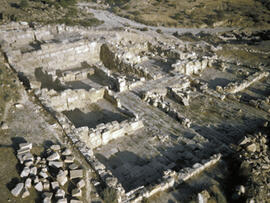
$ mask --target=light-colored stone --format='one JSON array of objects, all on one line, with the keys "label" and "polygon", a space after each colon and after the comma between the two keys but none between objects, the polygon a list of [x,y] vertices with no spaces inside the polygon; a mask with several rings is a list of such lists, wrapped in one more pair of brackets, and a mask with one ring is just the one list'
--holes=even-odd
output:
[{"label": "light-colored stone", "polygon": [[66,156],[64,162],[67,163],[73,163],[75,158],[74,156],[70,155],[71,156]]},{"label": "light-colored stone", "polygon": [[32,181],[31,178],[27,178],[25,182],[25,187],[27,188],[31,188],[32,184],[31,185]]},{"label": "light-colored stone", "polygon": [[24,187],[23,191],[22,192],[22,198],[25,198],[29,196],[30,194],[29,190],[28,189]]},{"label": "light-colored stone", "polygon": [[37,167],[33,167],[31,168],[30,169],[30,174],[32,175],[36,175],[37,173]]},{"label": "light-colored stone", "polygon": [[66,185],[64,184],[68,181],[66,172],[61,170],[61,172],[60,170],[57,176],[57,180],[60,184],[61,186]]},{"label": "light-colored stone", "polygon": [[257,148],[255,143],[251,143],[253,144],[250,144],[246,147],[247,151],[252,152],[256,152],[256,150]]},{"label": "light-colored stone", "polygon": [[22,177],[28,177],[28,176],[30,172],[30,171],[29,167],[24,167],[23,171],[21,172],[20,177],[24,178]]},{"label": "light-colored stone", "polygon": [[47,198],[50,200],[52,199],[53,195],[53,193],[49,192],[44,192],[42,195],[42,196],[44,199]]},{"label": "light-colored stone", "polygon": [[32,143],[23,143],[19,144],[19,146],[20,150],[27,149],[32,149]]},{"label": "light-colored stone", "polygon": [[83,202],[79,200],[75,200],[73,199],[69,201],[71,202],[69,203],[81,203]]},{"label": "light-colored stone", "polygon": [[65,191],[62,189],[58,189],[55,195],[57,197],[61,197],[61,198],[65,197]]},{"label": "light-colored stone", "polygon": [[70,170],[70,179],[81,178],[83,177],[83,170],[82,169],[78,169],[76,170]]},{"label": "light-colored stone", "polygon": [[49,191],[50,189],[50,183],[49,182],[45,182],[43,185],[43,187],[45,191]]},{"label": "light-colored stone", "polygon": [[72,154],[72,151],[71,150],[67,148],[68,149],[65,149],[62,153],[62,155],[67,156]]},{"label": "light-colored stone", "polygon": [[47,198],[44,198],[42,202],[45,203],[51,203],[51,199]]},{"label": "light-colored stone", "polygon": [[61,149],[61,146],[59,145],[53,145],[49,148],[55,151],[57,151]]},{"label": "light-colored stone", "polygon": [[78,168],[78,165],[74,163],[70,165],[69,164],[69,169],[74,170]]},{"label": "light-colored stone", "polygon": [[72,192],[72,196],[75,197],[81,197],[82,196],[82,192],[81,189],[75,188],[77,189],[73,189]]},{"label": "light-colored stone", "polygon": [[79,189],[83,188],[84,186],[85,188],[85,181],[82,179],[76,184]]},{"label": "light-colored stone", "polygon": [[67,199],[65,198],[61,199],[60,199],[56,202],[59,203],[67,203]]},{"label": "light-colored stone", "polygon": [[43,189],[43,184],[40,182],[39,182],[34,186],[37,191],[41,192]]},{"label": "light-colored stone", "polygon": [[16,187],[12,189],[11,192],[15,197],[19,196],[24,187],[24,183],[19,183],[15,186]]},{"label": "light-colored stone", "polygon": [[51,161],[49,162],[49,166],[51,166],[57,168],[62,168],[63,166],[63,162],[61,161]]},{"label": "light-colored stone", "polygon": [[55,181],[56,182],[51,182],[51,186],[54,191],[56,189],[59,188],[59,183]]},{"label": "light-colored stone", "polygon": [[39,175],[40,177],[41,175],[41,177],[46,179],[48,176],[48,174],[44,172],[40,172]]},{"label": "light-colored stone", "polygon": [[59,160],[60,159],[60,155],[56,152],[55,152],[47,158],[48,161],[52,161]]}]

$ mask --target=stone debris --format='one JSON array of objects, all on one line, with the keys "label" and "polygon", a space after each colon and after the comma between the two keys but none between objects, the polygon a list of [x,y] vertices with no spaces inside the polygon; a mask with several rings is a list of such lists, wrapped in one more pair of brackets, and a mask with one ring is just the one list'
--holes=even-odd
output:
[{"label": "stone debris", "polygon": [[[20,161],[20,163],[24,165],[24,167],[20,174],[21,178],[26,178],[24,183],[20,183],[16,185],[16,187],[11,190],[12,194],[17,197],[22,193],[22,198],[25,198],[30,195],[29,189],[31,189],[33,180],[33,187],[39,192],[43,192],[42,195],[43,202],[67,202],[65,190],[60,187],[65,185],[69,180],[67,175],[70,173],[72,178],[78,178],[83,176],[83,169],[75,170],[79,167],[75,162],[74,164],[75,159],[70,150],[67,148],[63,150],[61,149],[60,145],[52,145],[47,151],[46,149],[47,157],[34,156],[31,153],[32,143],[24,143],[19,145],[19,148],[17,152],[17,156]],[[81,197],[82,193],[81,188],[85,187],[85,183],[82,179],[77,183],[78,191],[74,189],[74,195],[77,197]],[[56,175],[50,173],[53,171],[59,171]],[[52,199],[55,195],[56,199]],[[61,154],[62,151],[65,155]]]},{"label": "stone debris", "polygon": [[20,177],[24,178],[22,177],[28,177],[28,176],[30,172],[30,171],[29,167],[24,167],[23,171],[21,172]]},{"label": "stone debris", "polygon": [[60,159],[60,155],[56,152],[54,153],[48,157],[47,156],[47,161],[52,161],[59,160]]},{"label": "stone debris", "polygon": [[71,202],[69,203],[81,203],[83,202],[79,200],[75,200],[73,199],[69,201]]},{"label": "stone debris", "polygon": [[20,146],[19,147],[20,149],[18,150],[22,150],[27,149],[31,150],[32,148],[32,143],[22,143],[18,145]]},{"label": "stone debris", "polygon": [[75,158],[75,157],[71,155],[72,156],[66,156],[64,162],[67,163],[73,163]]},{"label": "stone debris", "polygon": [[55,151],[59,151],[61,148],[61,146],[59,145],[53,145],[49,148]]},{"label": "stone debris", "polygon": [[31,178],[27,178],[25,181],[25,188],[31,188],[32,184],[32,182]]},{"label": "stone debris", "polygon": [[35,167],[31,167],[30,170],[30,174],[32,175],[36,175],[37,173],[37,167],[33,166]]},{"label": "stone debris", "polygon": [[61,199],[60,199],[56,202],[59,203],[67,203],[67,199],[65,198]]},{"label": "stone debris", "polygon": [[48,174],[44,172],[40,172],[39,175],[39,176],[45,179],[48,177]]},{"label": "stone debris", "polygon": [[65,184],[68,180],[67,176],[67,172],[63,171],[64,170],[60,170],[57,176],[57,180],[60,184],[61,186],[65,185]]},{"label": "stone debris", "polygon": [[65,197],[65,191],[62,189],[58,189],[55,195],[57,197]]},{"label": "stone debris", "polygon": [[54,190],[58,188],[59,188],[59,183],[57,182],[51,182],[51,186],[53,190]]},{"label": "stone debris", "polygon": [[50,183],[49,182],[45,182],[43,185],[43,189],[46,191],[49,191],[50,189]]},{"label": "stone debris", "polygon": [[76,184],[79,189],[83,188],[84,186],[85,188],[85,181],[82,179]]},{"label": "stone debris", "polygon": [[70,179],[81,178],[83,177],[83,170],[82,169],[78,169],[76,170],[70,170]]},{"label": "stone debris", "polygon": [[38,182],[34,187],[36,190],[40,192],[43,191],[43,184],[40,182]]},{"label": "stone debris", "polygon": [[57,168],[63,168],[63,164],[64,165],[62,161],[50,161],[49,163],[49,167],[50,166]]},{"label": "stone debris", "polygon": [[24,188],[22,192],[22,198],[25,198],[29,196],[30,194],[29,190],[25,187]]},{"label": "stone debris", "polygon": [[72,192],[72,196],[75,197],[81,197],[82,193],[81,189],[75,188],[77,189],[73,189]]},{"label": "stone debris", "polygon": [[72,170],[78,169],[78,165],[74,163],[70,165],[69,164],[69,169]]},{"label": "stone debris", "polygon": [[44,199],[46,198],[50,200],[52,199],[53,195],[53,193],[49,192],[44,192],[42,195]]},{"label": "stone debris", "polygon": [[15,188],[12,189],[11,192],[15,197],[19,196],[24,187],[24,184],[22,183],[18,183]]},{"label": "stone debris", "polygon": [[[268,147],[269,143],[268,135],[258,132],[251,135],[247,135],[240,141],[240,145],[238,146],[233,145],[233,148],[237,150],[236,155],[233,160],[239,162],[240,167],[239,171],[234,171],[243,177],[247,178],[244,184],[240,185],[241,184],[235,186],[233,197],[232,197],[234,201],[239,201],[248,194],[249,198],[254,200],[254,202],[264,202],[264,197],[268,195],[270,185],[269,172],[270,168],[269,151]],[[255,185],[260,185],[265,187],[260,187],[260,190],[256,191],[254,189]]]},{"label": "stone debris", "polygon": [[67,148],[68,149],[65,149],[62,153],[62,155],[67,156],[71,155],[72,153],[72,151],[71,150]]}]

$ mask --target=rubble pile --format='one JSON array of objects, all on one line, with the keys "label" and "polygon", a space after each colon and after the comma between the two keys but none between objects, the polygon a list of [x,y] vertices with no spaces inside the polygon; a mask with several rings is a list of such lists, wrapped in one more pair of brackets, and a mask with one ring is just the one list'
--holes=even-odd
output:
[{"label": "rubble pile", "polygon": [[263,110],[270,113],[270,96],[267,96],[269,97],[265,97],[264,99],[251,99],[249,102],[250,105]]},{"label": "rubble pile", "polygon": [[241,163],[239,170],[239,176],[243,177],[243,181],[238,185],[236,187],[234,191],[233,198],[234,200],[245,199],[249,202],[265,202],[265,199],[270,199],[269,188],[270,190],[270,178],[269,174],[270,170],[270,166],[269,151],[268,146],[269,144],[268,135],[260,132],[253,135],[247,135],[241,140],[237,149],[238,150],[236,159]]},{"label": "rubble pile", "polygon": [[190,129],[191,123],[190,119],[187,118],[183,116],[174,108],[172,106],[169,102],[164,99],[167,94],[167,91],[163,92],[162,96],[160,93],[154,91],[150,91],[142,94],[142,100],[155,107],[157,107],[170,116],[178,121],[184,126]]},{"label": "rubble pile", "polygon": [[[30,194],[29,190],[32,186],[40,194],[42,198],[44,203],[57,202],[66,203],[68,199],[77,200],[77,202],[82,202],[76,199],[82,197],[82,190],[85,186],[84,174],[84,170],[80,166],[75,163],[75,158],[72,154],[72,152],[69,148],[62,149],[60,145],[53,145],[48,149],[44,153],[44,155],[38,156],[31,153],[32,143],[21,143],[17,152],[17,157],[21,164],[23,168],[20,174],[21,180],[10,192],[16,197],[27,198]],[[71,194],[68,194],[68,191],[65,189],[68,182],[72,182],[68,186],[73,185]]]}]

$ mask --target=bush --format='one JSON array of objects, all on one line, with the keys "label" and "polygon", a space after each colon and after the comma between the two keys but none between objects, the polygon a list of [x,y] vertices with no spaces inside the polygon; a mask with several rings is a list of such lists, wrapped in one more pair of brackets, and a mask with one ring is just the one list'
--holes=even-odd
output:
[{"label": "bush", "polygon": [[143,27],[142,29],[141,27],[141,31],[148,31],[148,28],[147,27]]},{"label": "bush", "polygon": [[162,30],[161,29],[157,29],[156,32],[160,34],[162,33]]}]

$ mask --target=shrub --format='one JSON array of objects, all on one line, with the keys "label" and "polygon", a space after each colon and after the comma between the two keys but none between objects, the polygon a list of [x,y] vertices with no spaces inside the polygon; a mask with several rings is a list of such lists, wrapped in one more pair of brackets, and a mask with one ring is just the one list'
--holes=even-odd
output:
[{"label": "shrub", "polygon": [[146,27],[144,27],[140,30],[143,31],[148,31],[148,28]]},{"label": "shrub", "polygon": [[156,32],[160,34],[162,33],[162,30],[161,29],[157,29]]}]

